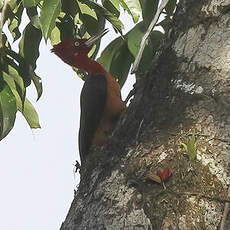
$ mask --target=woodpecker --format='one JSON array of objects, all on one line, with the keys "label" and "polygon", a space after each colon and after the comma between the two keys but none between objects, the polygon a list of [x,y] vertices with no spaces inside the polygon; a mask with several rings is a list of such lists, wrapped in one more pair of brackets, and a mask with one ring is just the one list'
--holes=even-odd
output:
[{"label": "woodpecker", "polygon": [[92,48],[96,41],[106,34],[109,30],[105,29],[100,33],[88,39],[83,38],[83,39],[74,38],[65,40],[54,46],[52,51],[66,63],[69,65],[85,71],[88,73],[81,92],[80,101],[81,113],[80,117],[79,140],[79,150],[81,163],[84,163],[92,145],[101,146],[104,144],[114,128],[122,112],[126,108],[125,103],[121,100],[120,86],[112,75],[104,69],[102,65],[94,60],[88,57],[88,53]]}]

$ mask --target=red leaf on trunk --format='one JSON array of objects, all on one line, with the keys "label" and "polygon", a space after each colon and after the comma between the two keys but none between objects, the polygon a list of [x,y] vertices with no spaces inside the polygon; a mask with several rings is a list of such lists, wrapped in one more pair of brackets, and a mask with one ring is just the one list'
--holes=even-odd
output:
[{"label": "red leaf on trunk", "polygon": [[166,181],[168,177],[170,177],[172,173],[172,170],[169,168],[165,168],[167,169],[160,169],[157,171],[157,175],[161,178],[162,182]]}]

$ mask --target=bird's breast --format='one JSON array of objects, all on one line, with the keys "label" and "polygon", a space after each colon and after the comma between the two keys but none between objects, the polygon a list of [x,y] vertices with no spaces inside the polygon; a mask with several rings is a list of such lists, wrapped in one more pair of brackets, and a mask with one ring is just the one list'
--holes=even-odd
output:
[{"label": "bird's breast", "polygon": [[125,108],[125,104],[122,100],[120,94],[120,87],[118,83],[116,81],[111,75],[107,75],[106,77],[107,81],[107,94],[105,106],[102,118],[101,117],[100,123],[98,127],[94,136],[93,143],[100,146],[104,144],[114,128],[122,112]]}]

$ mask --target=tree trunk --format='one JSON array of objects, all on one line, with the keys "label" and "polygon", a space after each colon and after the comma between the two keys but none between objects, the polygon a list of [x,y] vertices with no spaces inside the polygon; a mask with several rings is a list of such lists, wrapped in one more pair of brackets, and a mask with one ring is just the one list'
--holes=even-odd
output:
[{"label": "tree trunk", "polygon": [[[94,229],[163,229],[205,229],[210,230],[219,229],[224,208],[228,196],[227,192],[230,181],[229,173],[230,157],[230,31],[230,0],[181,0],[174,16],[173,23],[161,47],[155,56],[151,68],[137,83],[135,96],[127,110],[120,120],[112,136],[103,148],[93,149],[87,162],[81,173],[81,181],[65,221],[62,225],[61,230]],[[154,181],[157,171],[161,168],[171,168],[172,176],[164,183],[166,188]],[[192,150],[185,151],[182,143],[189,145],[188,141],[192,139],[193,133],[197,141],[192,145],[196,159],[192,160]],[[228,220],[224,226],[230,227]]]}]

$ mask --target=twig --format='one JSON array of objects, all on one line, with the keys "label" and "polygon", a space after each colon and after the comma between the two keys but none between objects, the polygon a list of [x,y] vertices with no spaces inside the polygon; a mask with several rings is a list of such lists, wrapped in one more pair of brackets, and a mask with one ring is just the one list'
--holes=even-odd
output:
[{"label": "twig", "polygon": [[136,143],[137,145],[137,141],[139,137],[140,132],[144,119],[142,119],[139,126],[136,136]]},{"label": "twig", "polygon": [[124,102],[126,103],[124,104],[127,104],[130,98],[135,94],[136,90],[136,82],[133,86],[133,88],[129,93]]},{"label": "twig", "polygon": [[4,23],[5,16],[8,2],[9,2],[9,0],[5,0],[4,2],[4,6],[3,6],[1,15],[0,26],[0,50],[3,46],[2,41],[3,40],[2,37],[2,31]]},{"label": "twig", "polygon": [[152,30],[156,24],[158,19],[160,15],[160,14],[165,7],[169,1],[170,0],[162,0],[162,1],[156,13],[147,30],[147,31],[143,37],[140,46],[140,48],[137,55],[132,68],[131,72],[132,74],[136,72],[138,68],[140,62],[144,49],[147,42],[148,37],[149,37]]},{"label": "twig", "polygon": [[[227,217],[230,207],[230,203],[225,203],[224,211],[223,214],[221,222],[220,230],[224,230],[225,225]],[[228,200],[230,197],[230,187],[229,185],[228,192],[228,198],[227,196]]]},{"label": "twig", "polygon": [[79,162],[78,163],[77,159],[74,167],[74,172],[77,173],[78,169],[80,171],[81,170],[81,166]]}]

